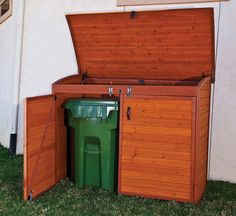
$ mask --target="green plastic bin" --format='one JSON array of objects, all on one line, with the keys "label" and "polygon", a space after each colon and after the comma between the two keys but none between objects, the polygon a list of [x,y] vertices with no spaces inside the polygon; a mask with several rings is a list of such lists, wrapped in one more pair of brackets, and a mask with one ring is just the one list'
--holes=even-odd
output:
[{"label": "green plastic bin", "polygon": [[74,99],[65,103],[64,107],[67,111],[67,124],[73,131],[71,141],[73,146],[71,154],[72,160],[74,164],[71,164],[74,182],[79,186],[90,185],[98,186],[106,189],[115,190],[117,185],[117,175],[118,135],[118,101],[103,100],[79,99]]}]

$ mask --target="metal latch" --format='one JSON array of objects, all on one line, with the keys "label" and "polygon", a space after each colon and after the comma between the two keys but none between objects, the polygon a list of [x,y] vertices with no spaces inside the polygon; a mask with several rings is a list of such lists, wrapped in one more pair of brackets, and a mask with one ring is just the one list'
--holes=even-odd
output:
[{"label": "metal latch", "polygon": [[110,97],[111,95],[112,97],[113,91],[113,87],[111,86],[109,86],[108,92]]},{"label": "metal latch", "polygon": [[82,76],[81,83],[82,84],[84,84],[85,80],[89,79],[88,78],[88,74],[86,70]]},{"label": "metal latch", "polygon": [[132,91],[131,87],[128,87],[127,90],[127,96],[130,96],[131,95],[131,91]]},{"label": "metal latch", "polygon": [[127,119],[130,120],[131,120],[131,107],[127,107]]},{"label": "metal latch", "polygon": [[29,195],[28,196],[28,200],[31,201],[33,200],[33,191],[30,191]]}]

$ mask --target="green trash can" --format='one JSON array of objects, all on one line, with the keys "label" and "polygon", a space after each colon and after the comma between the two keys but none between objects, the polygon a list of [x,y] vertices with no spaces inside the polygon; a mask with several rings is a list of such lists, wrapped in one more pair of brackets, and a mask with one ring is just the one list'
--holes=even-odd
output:
[{"label": "green trash can", "polygon": [[104,188],[104,189],[115,190],[117,186],[117,181],[118,141],[118,101],[83,99],[74,99],[65,103],[64,107],[67,111],[67,118],[66,123],[69,128],[73,130],[71,141],[70,145],[74,146],[71,155],[74,164],[71,164],[74,182],[79,186],[90,185],[98,186]]}]

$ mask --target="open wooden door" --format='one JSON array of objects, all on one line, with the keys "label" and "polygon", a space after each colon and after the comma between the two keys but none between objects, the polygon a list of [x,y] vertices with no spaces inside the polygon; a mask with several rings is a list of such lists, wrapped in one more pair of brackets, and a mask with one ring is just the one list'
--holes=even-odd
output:
[{"label": "open wooden door", "polygon": [[25,102],[25,117],[24,122],[25,122],[24,159],[24,200],[32,199],[38,196],[53,186],[56,182],[56,156],[55,133],[55,97],[51,95],[37,97],[27,98]]}]

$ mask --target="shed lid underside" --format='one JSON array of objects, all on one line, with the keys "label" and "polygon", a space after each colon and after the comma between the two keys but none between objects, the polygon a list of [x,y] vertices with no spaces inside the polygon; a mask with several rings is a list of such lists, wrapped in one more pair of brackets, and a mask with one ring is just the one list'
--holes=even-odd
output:
[{"label": "shed lid underside", "polygon": [[210,76],[214,77],[214,49],[214,18],[213,9],[208,8],[202,9],[186,9],[176,10],[136,12],[136,13],[127,12],[111,13],[89,14],[67,15],[67,19],[71,33],[76,55],[78,67],[81,73],[87,72],[89,77],[112,78],[158,79],[175,80],[198,80],[205,76]]}]

